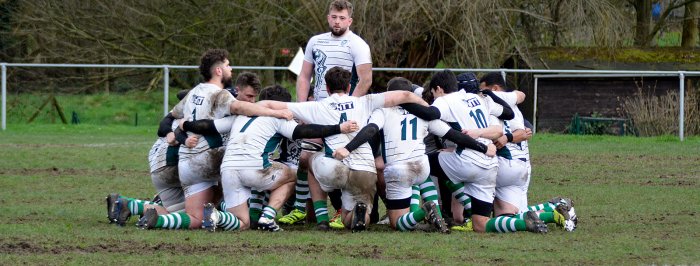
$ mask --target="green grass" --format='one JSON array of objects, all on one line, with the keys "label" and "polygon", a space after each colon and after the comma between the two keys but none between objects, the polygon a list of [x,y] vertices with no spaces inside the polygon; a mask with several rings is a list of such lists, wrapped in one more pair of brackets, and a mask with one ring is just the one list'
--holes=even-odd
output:
[{"label": "green grass", "polygon": [[0,240],[0,258],[4,264],[78,264],[171,263],[303,264],[569,264],[700,264],[700,221],[700,138],[694,136],[681,143],[672,137],[645,138],[598,136],[536,135],[530,146],[533,160],[533,178],[530,189],[530,202],[540,202],[560,194],[574,198],[580,222],[578,230],[570,234],[552,226],[548,235],[526,233],[506,234],[477,234],[455,233],[448,235],[421,232],[407,233],[390,232],[385,226],[373,225],[368,232],[356,234],[344,232],[317,233],[311,226],[287,226],[283,232],[277,234],[258,232],[141,231],[133,227],[134,219],[124,229],[106,223],[103,198],[110,192],[119,192],[129,196],[146,198],[154,194],[148,172],[147,153],[155,137],[155,127],[71,125],[26,125],[10,124],[7,131],[0,132]]},{"label": "green grass", "polygon": [[[55,96],[69,124],[71,123],[74,112],[82,124],[88,124],[108,126],[121,125],[156,126],[163,117],[163,95],[162,91],[143,92],[134,90],[126,93],[113,93],[107,94],[103,93],[91,94],[56,94]],[[31,124],[46,124],[51,123],[58,124],[62,123],[59,114],[51,103],[39,109],[51,96],[47,94],[25,93],[17,94],[9,93],[7,97],[7,124],[28,124],[29,119],[38,112],[37,116]],[[169,91],[169,107],[171,108],[179,102],[176,96],[178,91]],[[293,84],[283,81],[282,86],[288,89],[293,98],[296,99],[296,91]]]}]

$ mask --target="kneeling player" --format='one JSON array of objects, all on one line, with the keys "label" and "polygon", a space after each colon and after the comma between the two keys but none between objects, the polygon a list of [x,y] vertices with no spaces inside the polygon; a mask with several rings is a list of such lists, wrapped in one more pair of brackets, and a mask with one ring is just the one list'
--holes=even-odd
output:
[{"label": "kneeling player", "polygon": [[[217,124],[215,128],[229,128],[232,135],[229,140],[221,167],[222,182],[227,211],[216,211],[213,204],[206,204],[204,211],[203,227],[211,231],[218,227],[228,230],[243,230],[249,228],[250,224],[249,208],[247,202],[251,195],[250,189],[262,191],[270,191],[269,205],[264,207],[262,215],[257,222],[259,230],[277,231],[281,230],[275,221],[276,214],[290,194],[294,185],[295,175],[285,164],[269,161],[269,155],[276,150],[283,137],[291,139],[326,137],[332,135],[355,131],[359,128],[353,120],[339,125],[324,126],[311,124],[307,125],[299,125],[295,122],[271,117],[255,117],[239,116],[225,120],[230,125]],[[206,133],[196,129],[204,123],[214,123],[210,121],[196,121],[183,124],[186,130],[190,130],[196,133]],[[278,96],[285,100],[291,97],[287,94]]]},{"label": "kneeling player", "polygon": [[[482,144],[456,130],[452,129],[446,124],[438,119],[428,122],[420,118],[421,114],[411,114],[401,107],[393,107],[374,110],[367,126],[362,129],[354,139],[343,148],[336,150],[333,155],[340,160],[344,159],[348,154],[383,128],[386,161],[384,176],[386,183],[387,209],[391,227],[403,231],[413,230],[420,221],[425,219],[442,233],[450,233],[442,217],[438,206],[437,193],[434,183],[428,177],[430,170],[423,140],[429,131],[433,134],[453,141],[462,147],[466,147],[486,153],[493,157],[495,153],[495,146]],[[398,90],[411,91],[412,87],[411,82],[403,78],[394,78],[388,82],[388,91]],[[422,209],[417,204],[411,205],[412,197],[418,198],[419,188],[425,202]]]},{"label": "kneeling player", "polygon": [[[341,162],[332,158],[333,150],[344,147],[355,134],[341,134],[324,139],[325,147],[325,153],[315,153],[311,159],[311,171],[309,177],[309,183],[319,230],[329,230],[326,193],[340,188],[342,192],[342,216],[345,227],[357,231],[364,230],[369,222],[369,217],[376,188],[377,177],[374,157],[368,144],[363,144]],[[349,96],[351,73],[339,67],[333,67],[325,74],[326,88],[331,96],[318,102],[288,103],[271,102],[270,107],[276,109],[289,108],[297,118],[303,121],[323,124],[340,123],[350,120],[355,120],[363,127],[372,111],[379,108],[389,107],[404,103],[419,103],[427,105],[422,99],[407,91],[393,91],[380,94],[373,94],[360,97]]]}]

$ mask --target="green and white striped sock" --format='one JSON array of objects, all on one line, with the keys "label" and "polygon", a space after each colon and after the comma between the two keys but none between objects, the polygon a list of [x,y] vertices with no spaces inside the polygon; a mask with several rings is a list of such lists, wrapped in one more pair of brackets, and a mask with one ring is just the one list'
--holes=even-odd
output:
[{"label": "green and white striped sock", "polygon": [[273,208],[270,206],[265,206],[262,213],[262,216],[273,220],[275,219],[277,215],[277,211]]},{"label": "green and white striped sock", "polygon": [[124,199],[128,200],[127,205],[132,215],[143,215],[145,209],[145,205],[156,205],[155,203],[150,201],[142,200],[131,198],[126,198]]},{"label": "green and white striped sock", "polygon": [[499,216],[494,218],[489,219],[486,224],[486,232],[490,232],[503,233],[521,231],[526,231],[526,225],[524,220],[513,217],[503,216]]},{"label": "green and white striped sock", "polygon": [[251,196],[249,200],[249,213],[251,221],[257,221],[259,218],[262,212],[265,193],[260,191],[252,190],[251,192]]},{"label": "green and white striped sock", "polygon": [[219,213],[219,220],[217,223],[217,227],[219,227],[226,231],[230,231],[239,229],[240,227],[240,220],[232,213],[225,211],[218,211]]},{"label": "green and white striped sock", "polygon": [[319,200],[321,201],[314,201],[313,204],[317,223],[324,221],[328,222],[329,220],[327,205],[327,201],[323,200]]},{"label": "green and white striped sock", "polygon": [[399,231],[410,231],[414,230],[417,224],[421,221],[425,219],[425,213],[420,207],[417,211],[410,212],[399,217],[397,222],[397,226],[396,226]]},{"label": "green and white striped sock", "polygon": [[426,181],[420,184],[420,194],[424,201],[430,201],[434,202],[437,207],[438,205],[437,211],[439,216],[442,217],[441,211],[439,206],[438,195],[435,185],[431,179],[427,177]]},{"label": "green and white striped sock", "polygon": [[297,172],[297,179],[295,187],[295,199],[294,208],[302,212],[306,212],[306,203],[309,198],[308,175],[307,171],[302,171],[300,168]]},{"label": "green and white striped sock", "polygon": [[185,212],[184,211],[180,212],[172,213],[164,215],[159,215],[158,219],[155,226],[156,228],[175,229],[188,229],[190,225],[190,216]]},{"label": "green and white striped sock", "polygon": [[556,205],[549,202],[546,202],[541,204],[530,206],[528,206],[528,210],[532,211],[536,211],[543,210],[546,212],[551,212],[555,210],[556,206]]},{"label": "green and white striped sock", "polygon": [[419,186],[415,185],[413,186],[412,187],[412,195],[411,197],[409,211],[413,212],[419,209],[421,209],[420,204],[420,193]]}]

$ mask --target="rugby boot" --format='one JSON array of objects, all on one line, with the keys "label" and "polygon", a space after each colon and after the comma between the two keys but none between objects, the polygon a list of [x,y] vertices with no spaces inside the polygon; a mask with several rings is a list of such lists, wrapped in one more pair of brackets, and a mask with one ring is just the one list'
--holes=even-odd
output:
[{"label": "rugby boot", "polygon": [[216,209],[215,205],[211,203],[208,203],[204,205],[203,214],[202,228],[205,229],[210,232],[215,232],[219,218],[219,213]]},{"label": "rugby boot", "polygon": [[319,231],[328,231],[330,230],[330,226],[328,221],[322,221],[318,223],[317,226],[316,226]]},{"label": "rugby boot", "polygon": [[137,227],[141,229],[151,229],[155,227],[157,223],[159,215],[158,214],[155,208],[149,208],[144,211],[144,214],[139,220],[136,224]]},{"label": "rugby boot", "polygon": [[445,233],[449,235],[450,231],[444,220],[438,215],[437,206],[434,202],[430,201],[423,202],[422,208],[425,213],[425,218],[427,222],[435,227],[440,233]]},{"label": "rugby boot", "polygon": [[257,225],[257,229],[259,230],[263,230],[272,232],[276,232],[283,231],[277,224],[274,219],[270,219],[265,217],[261,217],[258,221]]},{"label": "rugby boot", "polygon": [[306,214],[305,212],[300,211],[296,209],[294,209],[286,215],[278,219],[279,224],[286,224],[290,225],[295,224],[302,224],[305,222]]},{"label": "rugby boot", "polygon": [[342,211],[340,210],[338,210],[329,223],[330,228],[334,229],[339,230],[345,229],[345,225],[343,224],[342,217]]},{"label": "rugby boot", "polygon": [[577,216],[575,210],[573,206],[573,200],[566,198],[562,198],[558,204],[555,209],[555,221],[559,226],[563,227],[566,231],[571,232],[575,230],[577,226],[577,221],[578,223]]},{"label": "rugby boot", "polygon": [[118,198],[114,203],[112,216],[115,217],[115,221],[117,225],[122,226],[124,226],[129,219],[131,215],[131,212],[128,206],[128,200],[127,200],[123,198]]},{"label": "rugby boot", "polygon": [[452,232],[453,231],[466,232],[473,232],[473,224],[471,220],[472,219],[468,219],[461,225],[455,225],[451,227]]},{"label": "rugby boot", "polygon": [[355,206],[353,210],[351,229],[354,232],[358,232],[362,231],[366,229],[366,221],[365,219],[367,211],[367,205],[364,203],[360,202],[355,205]]},{"label": "rugby boot", "polygon": [[388,216],[388,215],[385,214],[385,215],[381,217],[379,221],[376,223],[379,225],[388,225],[390,224],[390,220]]},{"label": "rugby boot", "polygon": [[107,212],[109,223],[115,223],[117,219],[114,215],[115,202],[119,199],[119,194],[115,193],[111,193],[104,199],[106,200],[107,208]]},{"label": "rugby boot", "polygon": [[528,211],[525,216],[524,219],[526,226],[527,231],[533,232],[536,233],[546,233],[548,232],[548,228],[546,224],[539,218],[538,214],[534,211]]}]

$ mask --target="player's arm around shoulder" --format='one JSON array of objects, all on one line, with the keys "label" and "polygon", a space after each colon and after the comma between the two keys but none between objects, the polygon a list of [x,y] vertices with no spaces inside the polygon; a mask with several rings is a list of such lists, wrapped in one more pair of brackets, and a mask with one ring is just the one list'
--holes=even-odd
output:
[{"label": "player's arm around shoulder", "polygon": [[280,109],[275,109],[269,108],[261,104],[253,103],[242,101],[233,101],[230,106],[230,110],[232,114],[236,114],[248,116],[268,116],[290,120],[293,118],[292,113],[284,108]]},{"label": "player's arm around shoulder", "polygon": [[392,107],[400,104],[409,103],[414,103],[419,104],[425,106],[430,106],[424,100],[411,92],[407,91],[389,91],[379,94],[384,97],[384,107]]}]

